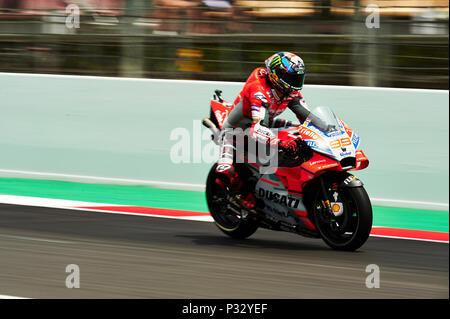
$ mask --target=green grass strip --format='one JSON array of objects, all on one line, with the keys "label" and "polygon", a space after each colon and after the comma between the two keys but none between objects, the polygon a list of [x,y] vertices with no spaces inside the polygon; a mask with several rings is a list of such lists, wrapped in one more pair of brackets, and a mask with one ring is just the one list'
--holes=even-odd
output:
[{"label": "green grass strip", "polygon": [[[43,180],[18,179],[13,178],[0,178],[0,194],[60,199],[126,205],[173,209],[204,212],[208,212],[204,193],[191,191],[168,190],[139,186],[106,185]],[[374,225],[388,227],[445,232],[449,232],[449,214],[445,211],[423,210],[374,206]]]}]

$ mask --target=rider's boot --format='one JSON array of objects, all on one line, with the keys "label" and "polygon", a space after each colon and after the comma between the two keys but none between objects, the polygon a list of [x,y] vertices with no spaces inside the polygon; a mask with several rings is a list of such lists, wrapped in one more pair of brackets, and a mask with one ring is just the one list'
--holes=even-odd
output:
[{"label": "rider's boot", "polygon": [[217,185],[222,188],[228,187],[234,192],[239,193],[238,198],[239,204],[243,206],[248,212],[256,213],[255,208],[256,208],[257,200],[252,191],[248,187],[244,187],[244,184],[241,178],[239,177],[232,164],[219,164],[216,169],[217,176],[215,181]]},{"label": "rider's boot", "polygon": [[219,163],[216,168],[216,172],[217,176],[215,181],[217,185],[218,185],[223,188],[228,187],[232,188],[234,190],[239,190],[242,186],[243,182],[239,179],[237,172],[235,170],[234,166],[231,164],[221,164]]},{"label": "rider's boot", "polygon": [[245,208],[249,210],[254,210],[256,207],[257,200],[253,193],[252,192],[248,192],[248,194],[242,199],[242,203]]}]

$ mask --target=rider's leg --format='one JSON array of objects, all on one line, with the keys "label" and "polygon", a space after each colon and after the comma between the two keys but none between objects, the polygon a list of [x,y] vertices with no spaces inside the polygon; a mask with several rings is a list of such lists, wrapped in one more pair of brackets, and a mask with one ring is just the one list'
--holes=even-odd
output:
[{"label": "rider's leg", "polygon": [[230,186],[234,191],[238,191],[242,196],[241,200],[243,206],[250,210],[255,208],[257,200],[253,193],[254,187],[254,183],[247,179],[250,177],[243,171],[243,176],[239,176],[236,171],[234,165],[236,157],[236,142],[234,139],[234,135],[229,131],[225,130],[222,134],[221,154],[216,169],[217,176],[216,183],[221,187]]},{"label": "rider's leg", "polygon": [[216,170],[217,175],[216,182],[220,187],[230,186],[234,187],[238,186],[239,182],[238,176],[234,166],[235,152],[234,136],[231,129],[224,129],[221,135],[221,145],[220,156]]}]

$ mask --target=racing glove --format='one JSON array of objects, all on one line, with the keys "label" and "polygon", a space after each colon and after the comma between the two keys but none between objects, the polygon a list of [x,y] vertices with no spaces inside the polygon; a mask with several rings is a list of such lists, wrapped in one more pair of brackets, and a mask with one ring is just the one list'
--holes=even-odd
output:
[{"label": "racing glove", "polygon": [[[313,155],[313,151],[303,140],[299,139],[287,141],[280,141],[278,145],[279,145],[279,152],[283,159],[284,158],[285,163],[291,163],[295,166],[307,161],[311,159]],[[291,166],[291,164],[287,164],[287,166]]]},{"label": "racing glove", "polygon": [[309,160],[313,157],[314,153],[312,149],[308,146],[306,142],[301,139],[296,139],[295,142],[296,142],[299,155],[303,163]]},{"label": "racing glove", "polygon": [[288,152],[292,154],[295,154],[298,150],[297,142],[294,140],[281,140],[280,142],[279,140],[278,147],[282,150]]}]

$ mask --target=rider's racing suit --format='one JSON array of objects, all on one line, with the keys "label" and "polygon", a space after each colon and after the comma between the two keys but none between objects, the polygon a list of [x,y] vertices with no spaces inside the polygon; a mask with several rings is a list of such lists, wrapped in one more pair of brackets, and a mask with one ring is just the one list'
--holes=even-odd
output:
[{"label": "rider's racing suit", "polygon": [[[261,67],[254,70],[247,80],[242,90],[234,102],[232,110],[224,122],[220,158],[216,170],[216,172],[228,175],[232,177],[235,174],[233,164],[234,151],[233,140],[233,134],[230,129],[233,128],[240,128],[244,130],[250,128],[249,136],[260,143],[267,143],[272,146],[281,145],[280,142],[270,128],[277,128],[288,127],[292,125],[291,121],[275,118],[288,108],[293,111],[301,124],[308,116],[310,111],[299,91],[292,91],[288,96],[278,96],[277,91],[273,89],[267,77],[267,70]],[[232,169],[232,173],[227,171]]]}]

